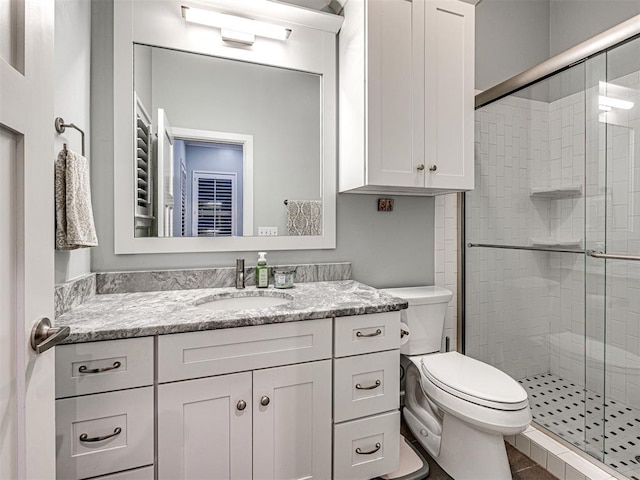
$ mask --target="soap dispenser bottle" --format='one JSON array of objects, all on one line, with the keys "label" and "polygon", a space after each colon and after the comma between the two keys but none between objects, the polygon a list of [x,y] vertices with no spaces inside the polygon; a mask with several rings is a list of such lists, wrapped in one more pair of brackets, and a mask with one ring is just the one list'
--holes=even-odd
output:
[{"label": "soap dispenser bottle", "polygon": [[259,288],[267,288],[269,284],[269,270],[265,256],[266,256],[266,252],[259,252],[259,256],[257,264],[255,273],[256,281],[256,286]]}]

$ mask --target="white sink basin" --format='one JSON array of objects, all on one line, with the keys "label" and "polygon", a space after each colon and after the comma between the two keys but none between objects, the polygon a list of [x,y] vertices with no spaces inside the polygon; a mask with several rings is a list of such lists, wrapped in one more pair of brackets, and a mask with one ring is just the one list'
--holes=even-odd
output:
[{"label": "white sink basin", "polygon": [[272,307],[285,304],[291,302],[291,298],[278,296],[252,295],[248,295],[244,294],[243,296],[227,297],[208,299],[201,303],[196,305],[196,308],[207,310],[235,310],[258,309]]}]

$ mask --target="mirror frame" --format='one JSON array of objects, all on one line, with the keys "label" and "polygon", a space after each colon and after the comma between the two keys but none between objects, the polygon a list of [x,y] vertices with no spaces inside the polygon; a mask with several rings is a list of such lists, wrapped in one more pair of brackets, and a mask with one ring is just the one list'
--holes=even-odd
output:
[{"label": "mirror frame", "polygon": [[[175,0],[159,0],[142,2],[134,0],[114,0],[114,219],[114,254],[217,252],[275,250],[331,249],[336,248],[337,140],[337,108],[336,35],[342,25],[343,17],[331,14],[264,0],[216,0],[205,3]],[[322,128],[321,137],[321,186],[323,209],[323,236],[234,237],[135,237],[134,159],[134,120],[135,116],[133,47],[135,43],[308,72],[321,75]],[[219,29],[188,23],[181,16],[181,5],[225,11],[279,24],[291,29],[293,35],[286,41],[273,40],[257,37],[253,46],[241,46],[222,41]]]}]

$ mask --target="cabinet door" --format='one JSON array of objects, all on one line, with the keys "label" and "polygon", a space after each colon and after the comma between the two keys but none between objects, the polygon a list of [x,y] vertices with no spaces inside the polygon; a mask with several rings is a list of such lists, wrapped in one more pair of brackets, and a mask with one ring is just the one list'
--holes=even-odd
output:
[{"label": "cabinet door", "polygon": [[427,0],[425,15],[425,131],[426,173],[425,186],[429,188],[466,190],[473,189],[474,183],[474,40],[474,6],[458,0]]},{"label": "cabinet door", "polygon": [[367,180],[369,185],[380,185],[410,187],[424,187],[424,170],[418,170],[418,165],[423,164],[424,134],[423,107],[424,103],[424,73],[421,67],[424,63],[424,48],[422,23],[424,19],[424,5],[422,1],[392,0],[369,0],[366,4],[366,22],[368,58],[367,72],[368,124],[368,163]]},{"label": "cabinet door", "polygon": [[158,479],[238,479],[244,480],[252,478],[252,446],[251,439],[252,431],[251,372],[241,373],[160,385],[158,389]]},{"label": "cabinet door", "polygon": [[331,360],[321,361],[267,369],[254,372],[254,415],[253,438],[254,479],[331,479]]}]

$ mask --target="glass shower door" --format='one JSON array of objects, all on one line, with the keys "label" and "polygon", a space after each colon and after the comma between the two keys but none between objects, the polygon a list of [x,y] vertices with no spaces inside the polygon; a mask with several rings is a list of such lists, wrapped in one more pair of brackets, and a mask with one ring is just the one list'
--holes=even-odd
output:
[{"label": "glass shower door", "polygon": [[640,38],[611,50],[590,61],[588,77],[593,79],[588,95],[591,106],[588,127],[592,140],[588,146],[586,183],[587,199],[586,244],[588,252],[586,258],[586,360],[587,389],[599,395],[586,410],[592,417],[594,439],[600,437],[599,447],[601,460],[630,479],[640,479]]},{"label": "glass shower door", "polygon": [[499,368],[520,382],[528,392],[534,421],[582,450],[587,442],[585,376],[585,198],[584,194],[586,119],[585,63],[581,63],[476,110],[476,188],[465,196],[466,234],[466,299],[465,322],[466,354]]},{"label": "glass shower door", "polygon": [[476,139],[475,190],[465,193],[465,354],[499,368],[520,382],[528,392],[534,420],[538,425],[603,462],[631,480],[640,480],[640,39],[635,39],[581,62],[476,110]]}]

